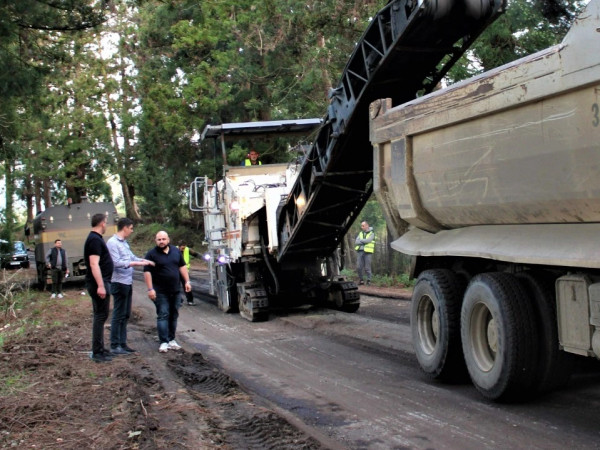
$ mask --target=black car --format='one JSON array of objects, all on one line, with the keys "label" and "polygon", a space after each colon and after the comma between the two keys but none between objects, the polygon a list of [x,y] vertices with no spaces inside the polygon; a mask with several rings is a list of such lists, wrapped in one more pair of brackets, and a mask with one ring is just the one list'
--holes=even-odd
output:
[{"label": "black car", "polygon": [[15,268],[29,268],[30,266],[28,251],[25,245],[22,241],[15,241],[11,244],[4,240],[0,240],[0,247],[1,267],[2,269]]}]

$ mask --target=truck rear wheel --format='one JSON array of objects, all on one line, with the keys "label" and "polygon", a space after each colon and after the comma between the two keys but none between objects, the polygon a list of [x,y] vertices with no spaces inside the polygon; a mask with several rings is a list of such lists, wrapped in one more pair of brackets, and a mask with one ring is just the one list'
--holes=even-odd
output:
[{"label": "truck rear wheel", "polygon": [[537,369],[537,329],[532,307],[521,285],[513,275],[505,273],[484,273],[473,277],[465,293],[461,313],[461,334],[464,358],[471,380],[479,392],[489,399],[501,401],[523,400],[531,390]]},{"label": "truck rear wheel", "polygon": [[36,263],[37,281],[37,286],[39,290],[44,291],[46,287],[47,281],[46,267],[44,263],[38,263],[40,262]]},{"label": "truck rear wheel", "polygon": [[547,272],[532,270],[518,273],[517,277],[525,289],[530,299],[533,303],[536,321],[539,333],[538,372],[535,385],[538,392],[545,392],[565,386],[570,377],[573,363],[571,355],[559,349],[558,329],[556,313],[555,279]]},{"label": "truck rear wheel", "polygon": [[460,337],[460,310],[464,284],[454,272],[446,269],[436,269],[425,271],[421,273],[413,291],[411,306],[411,326],[413,346],[420,366],[425,372],[434,378],[449,381],[461,381],[467,377],[462,351]]}]

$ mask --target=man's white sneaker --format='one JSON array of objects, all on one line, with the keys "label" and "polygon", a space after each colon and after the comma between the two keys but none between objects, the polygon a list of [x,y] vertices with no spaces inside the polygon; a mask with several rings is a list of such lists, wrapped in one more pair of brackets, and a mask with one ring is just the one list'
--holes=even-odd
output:
[{"label": "man's white sneaker", "polygon": [[159,352],[164,353],[166,353],[169,349],[169,344],[165,343],[161,343],[160,347],[159,348]]},{"label": "man's white sneaker", "polygon": [[54,292],[51,296],[51,299],[55,299],[56,298],[56,294]]},{"label": "man's white sneaker", "polygon": [[62,298],[65,296],[61,293],[59,293],[58,296],[58,298]]},{"label": "man's white sneaker", "polygon": [[173,340],[168,343],[168,348],[173,350],[177,350],[181,349],[181,346],[174,340]]}]

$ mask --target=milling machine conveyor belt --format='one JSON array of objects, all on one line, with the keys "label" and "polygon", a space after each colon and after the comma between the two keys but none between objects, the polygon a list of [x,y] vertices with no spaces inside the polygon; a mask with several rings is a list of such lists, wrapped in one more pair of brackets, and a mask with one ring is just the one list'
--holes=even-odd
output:
[{"label": "milling machine conveyor belt", "polygon": [[295,260],[331,255],[345,235],[371,194],[373,179],[373,154],[369,139],[368,109],[371,102],[380,98],[391,98],[394,105],[398,105],[430,92],[482,31],[504,10],[505,0],[391,0],[375,17],[357,45],[336,88],[330,92],[330,104],[322,126],[300,170],[299,176],[289,196],[283,201],[278,210],[278,229],[280,248],[278,258],[279,262],[293,255]]}]

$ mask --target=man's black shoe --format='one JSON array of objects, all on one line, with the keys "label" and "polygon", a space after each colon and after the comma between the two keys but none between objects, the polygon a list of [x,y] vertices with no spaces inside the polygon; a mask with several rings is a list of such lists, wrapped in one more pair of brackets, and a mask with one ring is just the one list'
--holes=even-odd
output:
[{"label": "man's black shoe", "polygon": [[110,357],[117,356],[114,353],[107,349],[103,349],[102,352],[103,355]]},{"label": "man's black shoe", "polygon": [[92,354],[91,358],[94,362],[99,363],[108,362],[112,361],[112,358],[111,357],[104,354],[105,353],[101,353],[99,354]]},{"label": "man's black shoe", "polygon": [[128,355],[131,353],[120,347],[121,346],[112,348],[111,346],[111,352],[115,355]]},{"label": "man's black shoe", "polygon": [[129,353],[134,353],[138,351],[126,345],[121,347],[122,349]]}]

